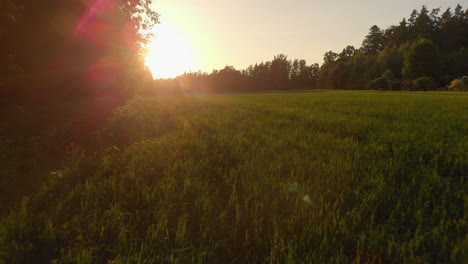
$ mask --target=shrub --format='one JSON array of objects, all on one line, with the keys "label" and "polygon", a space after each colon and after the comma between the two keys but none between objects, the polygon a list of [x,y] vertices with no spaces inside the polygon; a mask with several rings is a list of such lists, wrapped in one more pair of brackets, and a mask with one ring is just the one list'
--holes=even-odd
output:
[{"label": "shrub", "polygon": [[436,84],[434,80],[432,78],[426,77],[421,77],[412,81],[412,86],[413,90],[420,91],[424,91],[433,90],[436,88]]},{"label": "shrub", "polygon": [[468,76],[463,76],[462,78],[453,80],[449,86],[448,89],[450,91],[468,91]]},{"label": "shrub", "polygon": [[376,79],[369,82],[366,86],[367,89],[382,90],[386,90],[387,88],[386,80],[382,77],[380,77]]},{"label": "shrub", "polygon": [[396,78],[393,72],[391,71],[393,70],[388,69],[382,76],[383,79],[388,81],[389,80],[394,80]]},{"label": "shrub", "polygon": [[413,90],[413,86],[412,81],[408,80],[403,80],[401,84],[401,89],[404,91],[409,91]]}]

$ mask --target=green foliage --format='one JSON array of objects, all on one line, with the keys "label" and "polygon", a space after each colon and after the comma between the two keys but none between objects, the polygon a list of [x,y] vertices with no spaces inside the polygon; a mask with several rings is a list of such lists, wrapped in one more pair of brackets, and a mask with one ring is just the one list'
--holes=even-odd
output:
[{"label": "green foliage", "polygon": [[318,92],[215,96],[139,98],[116,110],[87,151],[71,150],[58,174],[51,175],[39,192],[0,219],[0,262],[5,263],[232,263],[341,263],[364,262],[401,263],[463,263],[467,250],[466,237],[467,157],[468,124],[467,97],[463,94],[353,92]]},{"label": "green foliage", "polygon": [[194,73],[186,73],[174,79],[177,81],[171,80],[157,80],[159,88],[174,90],[185,90],[184,83],[190,83],[190,92],[240,92],[251,91],[274,90],[289,90],[310,89],[317,88],[317,81],[320,69],[318,64],[307,65],[307,61],[296,59],[292,61],[284,54],[275,55],[273,60],[254,65],[250,65],[247,69],[240,71],[231,66],[227,66],[221,70],[214,70],[211,74],[198,72]]},{"label": "green foliage", "polygon": [[395,79],[398,75],[399,79],[401,76],[403,65],[403,58],[404,60],[403,52],[399,49],[395,47],[391,47],[393,48],[387,48],[383,50],[383,51],[379,53],[377,59],[382,69],[386,69],[391,71],[394,76],[392,79]]},{"label": "green foliage", "polygon": [[281,88],[287,86],[290,75],[291,67],[291,62],[292,61],[288,60],[287,56],[283,54],[280,54],[275,56],[271,63],[271,69],[270,67],[272,81],[274,82],[272,84],[277,87],[271,87],[274,89],[283,89]]},{"label": "green foliage", "polygon": [[439,52],[438,48],[432,41],[425,39],[419,39],[411,45],[404,55],[404,59],[403,76],[408,79],[413,79],[426,76],[434,76],[439,68]]},{"label": "green foliage", "polygon": [[376,54],[382,50],[385,46],[385,42],[384,31],[380,29],[377,25],[375,25],[370,28],[369,33],[365,38],[362,44],[362,49],[365,53],[370,54]]},{"label": "green foliage", "polygon": [[403,91],[409,91],[413,90],[413,88],[412,81],[410,80],[403,80],[401,84],[401,87]]},{"label": "green foliage", "polygon": [[427,77],[421,77],[412,81],[412,88],[417,91],[426,91],[433,90],[436,88],[437,88],[435,81],[431,78]]},{"label": "green foliage", "polygon": [[150,9],[151,0],[109,1],[88,1],[74,0],[57,2],[53,0],[35,1],[19,1],[1,0],[0,5],[0,37],[3,41],[0,45],[0,81],[6,80],[5,88],[0,95],[1,99],[9,102],[24,101],[34,96],[36,101],[55,101],[83,96],[90,97],[97,93],[110,93],[121,97],[129,87],[125,82],[144,79],[149,73],[143,64],[141,56],[144,44],[149,40],[148,28],[158,22],[158,15]]},{"label": "green foliage", "polygon": [[326,65],[334,63],[338,58],[338,54],[332,51],[329,51],[325,53],[324,56],[323,61],[324,59],[324,65]]},{"label": "green foliage", "polygon": [[366,85],[366,89],[382,90],[386,90],[387,88],[386,80],[384,77],[380,77],[376,79],[371,81]]},{"label": "green foliage", "polygon": [[359,50],[354,52],[352,57],[345,60],[340,59],[335,62],[322,65],[319,78],[319,83],[321,88],[330,89],[363,89],[369,81],[373,80],[379,76],[379,67],[375,56],[365,54]]},{"label": "green foliage", "polygon": [[405,78],[402,85],[403,89],[412,90],[411,80],[421,77],[428,77],[434,79],[443,86],[448,85],[450,81],[457,77],[464,75],[468,70],[466,46],[468,46],[468,12],[463,12],[463,8],[459,4],[453,12],[449,9],[439,16],[440,8],[430,10],[424,5],[420,11],[414,9],[409,19],[404,19],[397,25],[391,26],[384,30],[375,25],[371,27],[369,33],[365,38],[360,49],[349,50],[345,48],[341,54],[330,51],[325,54],[319,77],[321,88],[336,89],[361,89],[369,84],[375,87],[375,80],[381,77],[381,73],[391,69],[396,79]]},{"label": "green foliage", "polygon": [[392,80],[396,78],[393,72],[389,69],[387,71],[386,70],[382,76],[383,79],[387,81],[390,80]]},{"label": "green foliage", "polygon": [[453,80],[448,88],[451,91],[468,91],[468,77],[466,76],[461,77],[463,78]]},{"label": "green foliage", "polygon": [[445,76],[453,77],[449,80],[460,77],[467,73],[468,73],[468,48],[467,47],[460,49],[444,55],[441,61],[442,61],[443,66],[442,70]]}]

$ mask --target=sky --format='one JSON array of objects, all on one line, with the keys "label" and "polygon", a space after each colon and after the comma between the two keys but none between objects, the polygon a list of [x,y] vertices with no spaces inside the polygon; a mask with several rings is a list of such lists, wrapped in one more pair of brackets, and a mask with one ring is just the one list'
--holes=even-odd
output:
[{"label": "sky", "polygon": [[[468,7],[468,0],[433,0],[429,1],[409,0],[257,0],[153,0],[153,8],[160,16],[161,27],[177,33],[179,43],[174,43],[174,47],[189,46],[195,62],[190,65],[190,70],[208,72],[230,65],[238,69],[243,69],[254,63],[270,60],[276,55],[282,53],[291,58],[306,59],[308,63],[322,63],[324,53],[330,50],[339,52],[348,45],[354,45],[357,49],[373,24],[383,28],[398,24],[404,17],[408,18],[414,8],[420,10],[423,4],[430,9],[441,7],[443,12],[448,6],[453,8],[460,3],[464,8]],[[175,53],[180,53],[174,48]]]}]

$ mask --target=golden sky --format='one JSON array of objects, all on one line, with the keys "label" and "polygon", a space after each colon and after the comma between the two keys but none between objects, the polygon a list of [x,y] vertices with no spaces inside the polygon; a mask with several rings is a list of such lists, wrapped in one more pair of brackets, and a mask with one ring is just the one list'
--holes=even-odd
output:
[{"label": "golden sky", "polygon": [[339,52],[349,44],[359,48],[363,39],[372,25],[376,24],[382,28],[398,24],[404,17],[408,17],[413,9],[421,9],[422,5],[427,5],[429,9],[440,7],[444,10],[466,0],[391,0],[364,0],[358,1],[340,0],[207,0],[154,0],[154,10],[160,14],[161,24],[154,29],[157,35],[153,45],[155,51],[150,64],[158,64],[159,68],[171,68],[172,76],[178,71],[202,71],[209,72],[231,65],[241,70],[251,64],[272,59],[274,55],[283,53],[292,58],[306,59],[308,63],[322,63],[323,54],[330,50]]}]

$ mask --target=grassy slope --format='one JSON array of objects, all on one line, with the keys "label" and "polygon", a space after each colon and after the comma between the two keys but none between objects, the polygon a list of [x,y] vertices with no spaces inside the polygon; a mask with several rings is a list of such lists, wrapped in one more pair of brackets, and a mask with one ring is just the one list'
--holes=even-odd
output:
[{"label": "grassy slope", "polygon": [[[349,92],[319,92],[315,93],[268,94],[188,97],[140,98],[117,110],[95,140],[93,152],[74,151],[68,156],[63,177],[52,177],[35,198],[25,201],[0,223],[0,261],[11,262],[49,261],[90,263],[110,260],[125,263],[151,259],[160,262],[273,262],[277,263],[314,262],[461,262],[467,259],[468,241],[467,207],[468,139],[468,95],[459,94]],[[298,193],[289,192],[290,185],[298,182]],[[303,202],[304,195],[309,195],[310,203]]]}]

